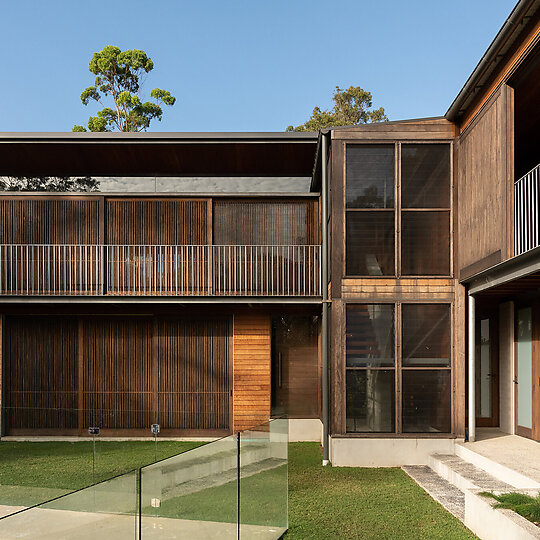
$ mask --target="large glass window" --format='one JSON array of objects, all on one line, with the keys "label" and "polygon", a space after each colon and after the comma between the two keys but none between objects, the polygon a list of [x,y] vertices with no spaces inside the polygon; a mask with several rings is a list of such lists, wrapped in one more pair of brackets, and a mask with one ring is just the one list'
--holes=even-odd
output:
[{"label": "large glass window", "polygon": [[394,238],[394,212],[380,211],[369,211],[367,212],[347,212],[346,221],[347,246],[346,271],[347,275],[365,275],[369,276],[394,275],[395,271]]},{"label": "large glass window", "polygon": [[351,145],[347,148],[346,163],[346,173],[347,177],[346,188],[346,208],[394,208],[394,145],[373,145]]},{"label": "large glass window", "polygon": [[[351,144],[346,148],[346,276],[381,276],[396,275],[411,276],[450,275],[450,145],[439,143],[411,144]],[[402,162],[397,172],[394,165],[396,152]],[[402,245],[396,265],[395,245]],[[399,197],[395,199],[395,192],[399,192]]]},{"label": "large glass window", "polygon": [[[450,304],[348,304],[346,311],[346,431],[353,433],[377,432],[386,433],[449,433],[451,429],[451,387]],[[397,314],[403,323],[396,326],[395,322]],[[395,357],[395,350],[401,350],[401,357]],[[401,423],[396,423],[395,418],[400,417]]]}]

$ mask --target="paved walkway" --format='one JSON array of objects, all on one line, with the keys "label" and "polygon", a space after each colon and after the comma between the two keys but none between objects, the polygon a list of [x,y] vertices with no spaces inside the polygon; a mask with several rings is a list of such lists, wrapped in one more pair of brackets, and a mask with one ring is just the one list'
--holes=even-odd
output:
[{"label": "paved walkway", "polygon": [[[138,522],[136,515],[124,515],[35,508],[0,520],[0,539],[5,540],[25,539],[40,540],[92,540],[99,539],[132,540],[137,537]],[[151,517],[143,517],[142,529],[144,539],[157,540],[187,539],[191,540],[236,539],[237,525],[233,523],[226,523]],[[244,537],[265,540],[273,540],[279,538],[286,530],[277,527],[242,525],[240,530]],[[12,510],[16,507],[1,507],[0,511]]]},{"label": "paved walkway", "polygon": [[474,443],[467,442],[458,444],[484,457],[515,471],[524,476],[528,477],[536,482],[540,482],[540,443],[515,435],[506,434],[495,428],[481,428],[477,430],[477,439]]}]

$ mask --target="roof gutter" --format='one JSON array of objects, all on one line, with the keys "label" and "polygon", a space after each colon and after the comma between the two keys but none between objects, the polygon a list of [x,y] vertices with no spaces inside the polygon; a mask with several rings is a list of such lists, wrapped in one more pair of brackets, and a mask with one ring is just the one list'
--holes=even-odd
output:
[{"label": "roof gutter", "polygon": [[455,121],[459,113],[462,103],[475,87],[478,80],[489,64],[497,54],[499,50],[507,39],[513,27],[520,23],[525,13],[530,6],[532,0],[520,0],[513,10],[484,54],[474,70],[467,80],[465,84],[447,111],[445,117],[450,121]]}]

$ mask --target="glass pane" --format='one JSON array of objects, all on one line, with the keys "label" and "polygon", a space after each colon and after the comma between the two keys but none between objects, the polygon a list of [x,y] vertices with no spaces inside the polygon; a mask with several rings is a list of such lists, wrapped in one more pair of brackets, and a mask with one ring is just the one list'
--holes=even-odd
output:
[{"label": "glass pane", "polygon": [[347,370],[346,379],[346,432],[395,432],[395,379],[394,370],[368,370]]},{"label": "glass pane", "polygon": [[346,206],[350,208],[394,208],[394,145],[348,145],[346,160]]},{"label": "glass pane", "polygon": [[492,389],[491,356],[490,323],[489,319],[482,319],[480,322],[480,331],[479,354],[476,355],[476,390],[477,394],[476,403],[476,416],[480,418],[491,418],[492,414],[492,402],[491,387]]},{"label": "glass pane", "polygon": [[449,211],[432,211],[420,212],[408,211],[402,213],[402,275],[449,275],[450,271],[449,264],[450,260]]},{"label": "glass pane", "polygon": [[131,540],[136,537],[138,501],[137,484],[137,472],[133,471],[110,480],[78,491],[10,516],[0,519],[0,538],[43,538],[72,539],[91,538],[98,536],[103,539],[110,538],[121,540]]},{"label": "glass pane", "polygon": [[401,149],[401,173],[402,177],[401,186],[402,208],[449,208],[450,184],[450,146],[446,144],[402,144]]},{"label": "glass pane", "polygon": [[352,304],[347,306],[346,323],[346,366],[351,367],[378,367],[394,365],[394,304]]},{"label": "glass pane", "polygon": [[238,453],[237,439],[235,434],[142,468],[141,485],[142,511],[142,537],[146,539],[177,538],[236,538],[237,533]]},{"label": "glass pane", "polygon": [[450,370],[425,371],[421,370],[402,370],[402,379],[403,419],[402,417],[403,432],[418,433],[449,433],[451,429],[450,417],[451,391],[451,375]]},{"label": "glass pane", "polygon": [[372,276],[383,275],[395,275],[394,256],[394,211],[386,211],[346,212],[346,273],[351,276],[358,275]]},{"label": "glass pane", "polygon": [[532,310],[529,306],[528,308],[518,309],[518,385],[517,389],[518,393],[518,425],[525,428],[532,428]]},{"label": "glass pane", "polygon": [[450,306],[446,304],[403,304],[402,309],[402,321],[403,331],[402,338],[403,366],[427,366],[450,367]]},{"label": "glass pane", "polygon": [[259,538],[278,539],[287,531],[288,525],[288,419],[277,419],[268,423],[240,433],[240,464],[241,468],[239,498],[240,538]]}]

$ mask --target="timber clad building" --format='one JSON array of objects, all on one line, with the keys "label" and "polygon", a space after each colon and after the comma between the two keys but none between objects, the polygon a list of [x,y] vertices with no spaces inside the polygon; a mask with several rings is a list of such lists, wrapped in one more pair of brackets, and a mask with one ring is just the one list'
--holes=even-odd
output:
[{"label": "timber clad building", "polygon": [[101,192],[73,193],[0,193],[1,435],[86,435],[89,427],[98,425],[104,435],[150,435],[150,424],[158,423],[164,436],[217,436],[262,423],[272,415],[289,414],[292,440],[322,440],[327,457],[336,465],[390,465],[425,463],[431,452],[451,452],[455,440],[475,437],[476,426],[489,426],[540,441],[540,141],[538,136],[540,92],[540,0],[521,0],[444,117],[327,129],[319,133],[99,134],[50,133],[44,134],[5,133],[0,135],[0,174],[7,176],[90,176],[100,181]]}]

